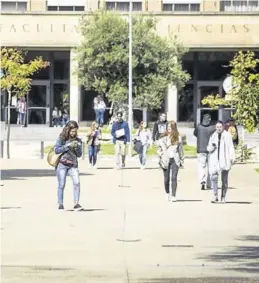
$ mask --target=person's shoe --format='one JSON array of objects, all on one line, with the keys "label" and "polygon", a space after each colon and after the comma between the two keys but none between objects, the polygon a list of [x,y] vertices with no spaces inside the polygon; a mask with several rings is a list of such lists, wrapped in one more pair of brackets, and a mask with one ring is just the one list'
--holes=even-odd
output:
[{"label": "person's shoe", "polygon": [[201,190],[205,190],[205,183],[203,183],[205,182],[201,183]]},{"label": "person's shoe", "polygon": [[74,207],[74,211],[79,211],[83,210],[83,209],[80,204],[76,204]]},{"label": "person's shoe", "polygon": [[117,170],[120,170],[121,168],[120,164],[119,166],[118,164],[116,167]]},{"label": "person's shoe", "polygon": [[125,167],[125,163],[123,163],[121,167],[122,168],[124,169]]},{"label": "person's shoe", "polygon": [[90,163],[88,166],[88,169],[92,169],[92,165]]},{"label": "person's shoe", "polygon": [[166,201],[170,201],[169,193],[166,193],[165,195],[165,199]]},{"label": "person's shoe", "polygon": [[94,165],[93,168],[94,169],[96,170],[97,169],[97,165]]},{"label": "person's shoe", "polygon": [[177,200],[175,196],[171,196],[171,200],[169,201],[173,202],[176,202]]},{"label": "person's shoe", "polygon": [[211,203],[218,203],[218,197],[215,197],[214,200],[211,201]]},{"label": "person's shoe", "polygon": [[221,198],[221,203],[225,204],[226,202],[224,197]]},{"label": "person's shoe", "polygon": [[64,209],[64,205],[62,204],[60,204],[58,208],[58,210],[63,211]]},{"label": "person's shoe", "polygon": [[141,165],[140,168],[140,169],[144,170],[145,169],[145,165]]}]

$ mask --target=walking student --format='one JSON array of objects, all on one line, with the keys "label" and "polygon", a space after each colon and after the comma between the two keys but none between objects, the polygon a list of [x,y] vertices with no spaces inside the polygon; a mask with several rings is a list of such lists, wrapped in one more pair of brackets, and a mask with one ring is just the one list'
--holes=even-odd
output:
[{"label": "walking student", "polygon": [[123,113],[118,111],[117,116],[117,121],[113,123],[111,134],[113,138],[113,142],[115,145],[115,153],[117,169],[120,169],[125,168],[126,150],[126,144],[131,141],[130,140],[130,136],[129,127],[127,122],[123,120]]},{"label": "walking student", "polygon": [[[163,171],[164,177],[165,196],[167,201],[176,202],[177,179],[179,168],[183,166],[184,160],[184,156],[182,143],[181,138],[178,131],[176,122],[171,120],[168,124],[167,129],[163,137],[159,140],[158,145],[158,155],[160,159],[159,164]],[[171,193],[170,190],[170,180],[171,182]]]},{"label": "walking student", "polygon": [[146,122],[142,121],[140,124],[140,125],[135,137],[135,140],[140,142],[141,144],[141,146],[139,152],[139,157],[141,168],[141,169],[145,169],[146,161],[147,150],[148,146],[152,147],[152,137],[151,132],[147,127],[147,126]]},{"label": "walking student", "polygon": [[201,186],[201,190],[205,190],[206,187],[211,189],[210,175],[209,177],[208,168],[208,154],[207,147],[209,140],[210,136],[215,132],[215,125],[211,125],[211,117],[209,114],[205,114],[202,119],[202,123],[197,126],[194,131],[194,136],[198,137],[197,138],[197,155],[198,163],[199,179]]},{"label": "walking student", "polygon": [[98,124],[95,122],[93,122],[89,131],[87,134],[88,155],[89,157],[89,166],[95,168],[96,170],[97,156],[100,145],[100,138],[101,136],[98,128]]},{"label": "walking student", "polygon": [[154,124],[152,137],[154,142],[157,142],[165,133],[167,128],[167,124],[166,115],[165,113],[161,113],[158,121]]},{"label": "walking student", "polygon": [[218,195],[218,179],[220,173],[221,175],[222,184],[221,201],[224,204],[228,187],[228,180],[229,172],[235,160],[235,151],[233,142],[231,134],[224,130],[224,125],[222,121],[218,121],[216,125],[216,131],[210,138],[209,143],[207,149],[209,153],[209,173],[210,175],[214,199],[213,197],[212,203],[218,203],[219,200]]},{"label": "walking student", "polygon": [[97,121],[96,121],[99,126],[102,127],[104,122],[104,114],[106,109],[106,105],[102,96],[100,94],[97,98]]},{"label": "walking student", "polygon": [[78,129],[79,127],[76,121],[69,121],[65,126],[59,137],[56,142],[54,149],[56,154],[62,154],[60,158],[59,163],[56,170],[58,182],[58,198],[59,210],[64,210],[64,206],[63,202],[64,198],[64,192],[66,181],[67,174],[72,178],[74,193],[74,210],[78,211],[83,209],[79,203],[80,197],[80,184],[78,164],[78,157],[81,157],[82,153],[82,144],[81,140],[77,136]]}]

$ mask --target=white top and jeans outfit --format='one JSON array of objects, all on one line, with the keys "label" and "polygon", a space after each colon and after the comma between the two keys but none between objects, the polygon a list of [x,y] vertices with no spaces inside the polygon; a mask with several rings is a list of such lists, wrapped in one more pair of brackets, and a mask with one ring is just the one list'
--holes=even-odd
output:
[{"label": "white top and jeans outfit", "polygon": [[171,201],[175,201],[176,192],[177,186],[177,179],[179,168],[183,166],[184,159],[184,155],[183,150],[181,138],[179,136],[179,141],[177,145],[172,145],[169,137],[165,136],[166,137],[161,138],[158,143],[158,155],[160,159],[159,163],[162,169],[163,169],[164,177],[164,185],[167,199],[169,200],[169,196],[170,190],[169,186],[170,184],[170,173],[171,175]]},{"label": "white top and jeans outfit", "polygon": [[218,202],[218,177],[221,172],[222,186],[222,190],[221,199],[224,203],[228,185],[228,175],[231,168],[235,160],[235,151],[233,142],[231,134],[224,130],[221,134],[216,132],[211,136],[208,144],[207,149],[209,153],[209,162],[208,160],[209,167],[209,171],[214,197],[215,197],[214,202]]},{"label": "white top and jeans outfit", "polygon": [[146,163],[146,161],[147,149],[148,145],[152,146],[152,135],[150,130],[148,129],[144,129],[142,130],[138,130],[135,139],[136,137],[136,140],[140,141],[142,145],[141,149],[139,152],[139,157],[140,163],[143,169]]}]

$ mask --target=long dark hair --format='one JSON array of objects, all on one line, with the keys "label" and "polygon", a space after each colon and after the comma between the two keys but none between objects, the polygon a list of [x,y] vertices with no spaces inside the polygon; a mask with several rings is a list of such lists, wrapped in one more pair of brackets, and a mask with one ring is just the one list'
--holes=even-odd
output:
[{"label": "long dark hair", "polygon": [[167,129],[164,135],[169,137],[171,142],[171,145],[177,145],[179,142],[179,134],[177,126],[177,123],[175,121],[171,121],[168,123],[168,127],[169,125],[171,129],[171,133],[170,131],[169,133]]},{"label": "long dark hair", "polygon": [[77,122],[72,120],[73,121],[69,121],[65,126],[63,129],[63,130],[60,135],[60,138],[64,141],[68,140],[69,138],[69,134],[71,130],[76,128],[77,130],[79,127]]}]

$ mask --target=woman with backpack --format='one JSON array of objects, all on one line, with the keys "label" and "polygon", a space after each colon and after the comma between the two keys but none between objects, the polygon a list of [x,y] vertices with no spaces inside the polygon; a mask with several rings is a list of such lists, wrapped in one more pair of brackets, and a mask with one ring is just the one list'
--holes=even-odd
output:
[{"label": "woman with backpack", "polygon": [[56,142],[54,148],[55,154],[61,154],[56,170],[58,182],[58,198],[59,210],[64,210],[63,199],[64,201],[64,192],[66,181],[67,174],[72,178],[74,192],[74,211],[84,210],[79,203],[80,195],[80,183],[78,165],[78,159],[82,154],[82,144],[81,140],[77,136],[78,129],[79,127],[76,121],[69,121],[65,126],[59,137]]},{"label": "woman with backpack", "polygon": [[146,161],[147,150],[148,146],[152,147],[152,136],[151,132],[147,127],[147,126],[146,122],[142,121],[141,121],[140,125],[135,137],[135,141],[140,144],[140,146],[138,150],[139,158],[141,167],[139,168],[144,169],[145,169]]},{"label": "woman with backpack", "polygon": [[[160,159],[159,163],[163,171],[164,175],[164,184],[166,196],[167,201],[175,202],[176,200],[177,179],[179,168],[183,166],[184,156],[181,138],[178,131],[176,121],[170,121],[167,126],[167,129],[164,135],[159,139],[158,144],[158,155]],[[169,189],[170,181],[170,175],[171,177],[171,196],[170,193],[170,187]]]},{"label": "woman with backpack", "polygon": [[97,123],[95,122],[93,122],[89,131],[87,134],[87,140],[88,150],[89,162],[89,166],[92,167],[96,168],[96,165],[98,152],[100,148],[100,144],[101,134]]}]

